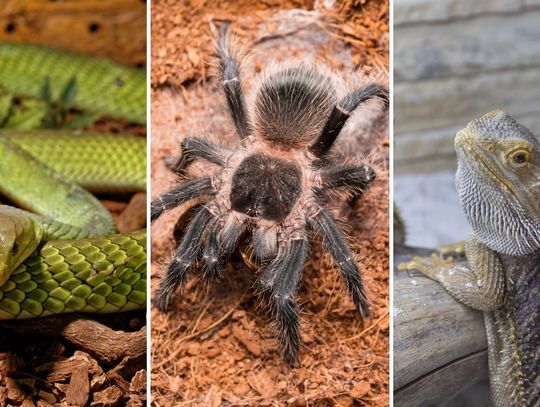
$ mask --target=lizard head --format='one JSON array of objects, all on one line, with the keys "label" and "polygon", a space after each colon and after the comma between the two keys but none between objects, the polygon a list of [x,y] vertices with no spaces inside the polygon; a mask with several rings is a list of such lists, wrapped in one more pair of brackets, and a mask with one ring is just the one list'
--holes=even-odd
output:
[{"label": "lizard head", "polygon": [[524,255],[540,250],[540,140],[506,113],[500,110],[495,110],[469,123],[466,128],[458,132],[454,142],[458,158],[458,169],[456,175],[456,185],[461,203],[476,236],[491,249],[509,255]]}]

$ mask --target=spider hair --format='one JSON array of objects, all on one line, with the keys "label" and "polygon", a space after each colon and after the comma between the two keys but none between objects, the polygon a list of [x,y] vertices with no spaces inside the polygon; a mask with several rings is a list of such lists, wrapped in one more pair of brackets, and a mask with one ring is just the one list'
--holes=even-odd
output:
[{"label": "spider hair", "polygon": [[161,311],[166,311],[176,289],[182,285],[189,271],[201,260],[205,277],[214,278],[222,275],[224,262],[233,253],[239,241],[247,239],[255,258],[262,266],[255,285],[260,295],[266,299],[277,327],[281,350],[286,361],[293,364],[297,361],[301,344],[299,310],[295,297],[301,274],[309,253],[309,230],[320,236],[339,269],[354,304],[362,318],[369,316],[369,303],[358,263],[343,234],[325,208],[325,196],[340,191],[357,198],[375,178],[374,170],[363,163],[338,161],[330,154],[337,138],[353,112],[366,103],[375,100],[388,105],[388,90],[375,82],[366,83],[349,93],[343,92],[341,81],[328,69],[316,64],[297,62],[276,65],[262,74],[246,104],[242,84],[242,73],[238,59],[240,54],[233,49],[226,24],[220,28],[220,37],[217,42],[217,66],[221,73],[219,77],[229,113],[240,143],[236,149],[229,149],[199,137],[186,138],[181,142],[182,154],[170,163],[172,169],[179,174],[197,157],[218,165],[220,171],[213,176],[187,181],[161,195],[152,202],[151,217],[154,222],[164,212],[196,198],[206,197],[207,201],[194,209],[195,214],[174,253],[165,276],[161,281],[153,302]]}]

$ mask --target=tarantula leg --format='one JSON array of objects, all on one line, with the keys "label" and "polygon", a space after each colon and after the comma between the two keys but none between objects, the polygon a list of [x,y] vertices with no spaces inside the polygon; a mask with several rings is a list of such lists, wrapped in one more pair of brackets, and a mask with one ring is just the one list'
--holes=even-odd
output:
[{"label": "tarantula leg", "polygon": [[229,111],[232,117],[233,122],[239,136],[242,140],[247,136],[249,131],[248,124],[248,118],[245,106],[243,90],[241,84],[239,67],[234,55],[230,48],[227,32],[229,26],[229,22],[224,22],[220,28],[220,34],[217,46],[218,57],[219,65],[221,73],[223,90],[225,94]]},{"label": "tarantula leg", "polygon": [[215,227],[209,234],[207,240],[206,240],[202,258],[204,266],[204,276],[210,279],[215,278],[221,276],[221,272],[223,264],[223,258],[220,247],[219,236],[217,232]]},{"label": "tarantula leg", "polygon": [[163,212],[175,208],[188,201],[198,197],[209,195],[215,195],[217,191],[212,182],[212,178],[202,178],[200,179],[190,180],[174,188],[167,191],[151,202],[151,222],[153,222],[161,216]]},{"label": "tarantula leg", "polygon": [[223,252],[228,253],[232,253],[237,246],[239,240],[241,236],[246,230],[248,228],[248,224],[242,220],[238,219],[233,215],[229,215],[229,216],[225,223],[221,229],[219,235],[219,239],[221,246]]},{"label": "tarantula leg", "polygon": [[386,106],[388,103],[388,89],[375,84],[371,84],[350,93],[338,102],[330,114],[325,124],[321,133],[315,142],[309,149],[315,156],[320,157],[325,155],[330,149],[347,121],[354,110],[362,103],[375,97],[383,100]]},{"label": "tarantula leg", "polygon": [[276,257],[277,251],[277,232],[275,228],[269,229],[265,227],[259,227],[253,231],[252,235],[253,243],[253,256],[257,262],[265,262],[272,259]]},{"label": "tarantula leg", "polygon": [[363,165],[361,166],[355,166],[331,168],[321,171],[322,189],[328,189],[345,188],[352,192],[352,199],[355,200],[361,196],[364,190],[376,177],[374,170],[368,166]]},{"label": "tarantula leg", "polygon": [[357,264],[344,238],[331,217],[321,208],[317,215],[309,220],[312,226],[322,238],[326,248],[331,254],[341,271],[353,301],[361,316],[363,318],[369,315],[369,305]]},{"label": "tarantula leg", "polygon": [[205,277],[210,279],[214,278],[221,277],[222,273],[224,260],[228,258],[234,250],[239,238],[246,229],[246,224],[242,223],[237,223],[230,214],[226,219],[222,218],[216,222],[206,241],[202,259],[205,267],[204,272]]},{"label": "tarantula leg", "polygon": [[201,202],[191,206],[179,216],[173,228],[173,232],[172,234],[175,245],[175,247],[179,245],[188,227],[194,217],[205,204],[205,202]]},{"label": "tarantula leg", "polygon": [[257,284],[263,295],[268,298],[277,323],[281,350],[286,361],[292,365],[298,360],[298,355],[301,342],[299,330],[299,313],[294,298],[300,276],[308,254],[308,243],[307,239],[291,241],[279,249],[275,259],[263,268]]},{"label": "tarantula leg", "polygon": [[185,281],[188,271],[196,261],[200,251],[200,247],[205,236],[211,228],[216,219],[214,215],[207,209],[202,207],[192,221],[176,250],[168,267],[165,277],[161,280],[153,301],[154,306],[163,312],[167,311],[172,296],[178,287]]},{"label": "tarantula leg", "polygon": [[225,148],[200,138],[193,137],[184,139],[181,143],[181,154],[177,157],[169,156],[165,158],[166,165],[175,173],[182,174],[187,165],[196,158],[199,157],[218,165],[222,167],[225,165],[227,157],[232,153]]}]

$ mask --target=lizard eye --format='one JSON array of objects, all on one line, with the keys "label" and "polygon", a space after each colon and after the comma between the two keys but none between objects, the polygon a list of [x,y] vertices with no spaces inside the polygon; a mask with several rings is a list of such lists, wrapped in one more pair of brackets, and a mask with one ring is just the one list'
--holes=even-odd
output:
[{"label": "lizard eye", "polygon": [[510,154],[510,158],[512,166],[517,167],[522,167],[526,165],[531,160],[531,156],[530,152],[526,150],[521,149],[515,151]]}]

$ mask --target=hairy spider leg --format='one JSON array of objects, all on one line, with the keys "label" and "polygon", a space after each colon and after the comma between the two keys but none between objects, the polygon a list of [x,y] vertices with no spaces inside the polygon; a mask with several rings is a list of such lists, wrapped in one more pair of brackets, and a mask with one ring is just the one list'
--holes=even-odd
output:
[{"label": "hairy spider leg", "polygon": [[222,167],[226,164],[226,158],[233,152],[221,146],[197,137],[190,137],[185,139],[181,143],[181,152],[178,157],[168,156],[165,158],[165,162],[169,169],[178,174],[183,175],[184,171],[188,164],[192,162],[196,158],[202,158],[206,160]]},{"label": "hairy spider leg", "polygon": [[202,258],[204,266],[204,277],[210,279],[218,278],[222,276],[224,263],[230,256],[234,250],[241,235],[243,234],[247,227],[245,223],[240,223],[235,220],[233,215],[229,213],[220,217],[213,227],[206,240]]},{"label": "hairy spider leg", "polygon": [[352,299],[362,318],[369,316],[369,305],[357,264],[346,242],[334,221],[328,213],[320,207],[317,215],[310,219],[310,223],[314,230],[322,237],[324,245],[329,252],[340,269]]},{"label": "hairy spider leg", "polygon": [[176,290],[185,280],[189,270],[197,260],[200,252],[201,245],[208,233],[217,219],[213,213],[204,206],[197,213],[190,224],[182,240],[176,249],[168,268],[165,277],[161,279],[159,287],[156,292],[153,303],[155,307],[164,312],[168,309],[172,296]]},{"label": "hairy spider leg", "polygon": [[277,228],[269,228],[265,225],[261,225],[252,231],[252,235],[253,249],[252,258],[261,264],[274,258],[277,253]]},{"label": "hairy spider leg", "polygon": [[188,201],[198,197],[210,195],[215,195],[217,192],[212,183],[212,179],[208,177],[188,181],[178,186],[167,191],[151,202],[151,222],[153,222],[159,218],[162,214],[164,212],[177,207]]},{"label": "hairy spider leg", "polygon": [[205,278],[211,279],[221,277],[224,256],[222,256],[219,238],[219,219],[213,226],[209,233],[204,246],[202,259],[204,266],[203,272]]},{"label": "hairy spider leg", "polygon": [[229,25],[227,21],[220,26],[220,34],[217,46],[218,58],[221,75],[222,86],[225,94],[229,112],[230,112],[233,122],[240,139],[245,139],[249,132],[248,117],[245,106],[244,96],[241,83],[239,66],[231,49],[227,33]]},{"label": "hairy spider leg", "polygon": [[332,190],[338,188],[345,188],[351,195],[349,202],[352,206],[361,196],[364,190],[369,184],[375,180],[376,176],[374,171],[371,167],[364,165],[360,165],[358,166],[354,166],[340,167],[324,169],[320,171],[322,184],[321,190]]},{"label": "hairy spider leg", "polygon": [[269,301],[277,326],[281,350],[286,361],[291,365],[297,362],[301,342],[299,330],[299,315],[297,305],[294,299],[301,273],[304,267],[307,258],[309,246],[307,237],[300,239],[296,238],[288,241],[279,247],[277,255],[271,262],[262,269],[257,285],[261,292]]},{"label": "hairy spider leg", "polygon": [[341,99],[331,112],[325,124],[321,133],[313,144],[309,148],[312,153],[318,157],[324,156],[330,149],[347,121],[352,113],[360,104],[373,98],[379,98],[388,106],[388,90],[376,84],[370,84],[348,94],[348,95]]}]

